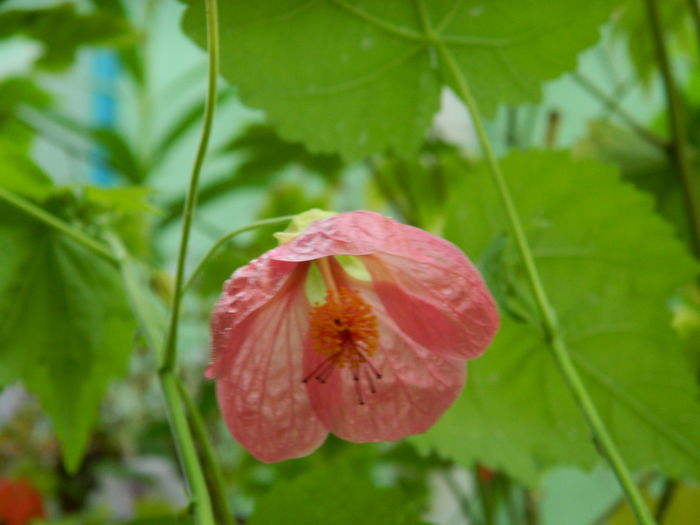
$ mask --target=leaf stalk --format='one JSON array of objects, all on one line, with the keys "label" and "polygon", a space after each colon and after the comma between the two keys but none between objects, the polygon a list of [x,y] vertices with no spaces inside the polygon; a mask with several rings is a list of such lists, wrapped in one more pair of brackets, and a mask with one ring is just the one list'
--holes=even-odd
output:
[{"label": "leaf stalk", "polygon": [[524,264],[528,279],[541,316],[543,330],[556,363],[578,404],[584,418],[601,448],[603,457],[608,461],[625,493],[639,523],[646,525],[650,525],[655,523],[619,451],[607,429],[571,358],[569,350],[561,334],[556,315],[546,293],[510,191],[491,146],[475,99],[455,59],[444,44],[436,39],[435,44],[453,80],[457,93],[466,104],[469,111],[490,172],[503,206],[517,247]]}]

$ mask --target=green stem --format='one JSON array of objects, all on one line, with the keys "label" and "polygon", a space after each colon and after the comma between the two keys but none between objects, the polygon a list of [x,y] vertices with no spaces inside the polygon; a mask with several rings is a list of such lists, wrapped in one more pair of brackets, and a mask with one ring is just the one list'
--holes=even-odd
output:
[{"label": "green stem", "polygon": [[194,510],[197,525],[215,525],[211,503],[205,478],[197,453],[180,395],[178,391],[176,374],[170,369],[160,369],[159,377],[169,417],[169,421],[181,464],[184,469],[190,493],[190,500]]},{"label": "green stem", "polygon": [[219,38],[217,4],[217,0],[206,0],[209,67],[207,93],[205,107],[203,127],[192,171],[183,214],[183,220],[176,269],[174,292],[168,331],[166,336],[164,362],[161,368],[166,371],[173,369],[176,361],[177,347],[177,335],[184,278],[185,260],[187,252],[192,220],[196,206],[198,182],[209,141],[217,97],[217,88],[219,45]]},{"label": "green stem", "polygon": [[675,84],[657,5],[655,0],[645,0],[649,22],[659,65],[665,88],[667,108],[672,141],[671,152],[679,174],[680,181],[683,191],[691,237],[691,245],[696,256],[700,256],[700,197],[696,178],[691,165],[682,104]]},{"label": "green stem", "polygon": [[199,444],[204,467],[210,479],[209,487],[219,523],[226,525],[234,525],[234,520],[228,506],[224,488],[226,486],[222,471],[216,458],[211,441],[200,412],[189,394],[180,376],[174,376],[180,396],[186,407],[190,417],[190,424],[196,440]]},{"label": "green stem", "polygon": [[33,203],[14,193],[4,188],[0,187],[0,198],[9,204],[23,211],[27,214],[52,227],[70,237],[112,262],[118,262],[115,256],[109,249],[103,245],[67,223]]},{"label": "green stem", "polygon": [[295,217],[292,215],[261,220],[250,224],[227,233],[220,237],[209,250],[194,270],[187,281],[182,287],[181,292],[183,296],[192,285],[207,263],[220,248],[230,240],[241,233],[264,226],[280,223],[291,220]]},{"label": "green stem", "polygon": [[600,88],[582,74],[578,72],[573,72],[570,77],[582,88],[588,93],[599,100],[603,107],[615,113],[631,128],[641,137],[651,144],[659,148],[666,149],[668,145],[665,139],[657,135],[644,127],[628,112],[619,104],[618,100],[608,95]]},{"label": "green stem", "polygon": [[[174,370],[160,370],[159,377],[171,428],[180,463],[183,467],[190,494],[190,499],[197,525],[215,525],[211,503],[203,470],[198,457],[191,431],[178,387],[178,378]],[[139,280],[138,268],[117,236],[109,233],[107,238],[113,250],[122,275],[125,291],[134,314],[148,346],[157,356],[162,348],[164,318],[160,310],[154,308],[155,300],[149,303],[148,288]],[[193,414],[196,408],[188,410]]]},{"label": "green stem", "polygon": [[679,485],[677,480],[665,480],[664,487],[655,512],[655,517],[659,523],[663,523],[666,514],[670,507]]},{"label": "green stem", "polygon": [[653,525],[654,521],[639,492],[626,465],[596,408],[580,376],[573,363],[567,346],[561,335],[555,313],[547,296],[508,186],[492,149],[475,100],[463,75],[456,61],[449,51],[436,37],[432,39],[453,78],[457,92],[467,105],[471,116],[493,180],[499,194],[518,249],[526,270],[526,274],[541,315],[544,331],[554,358],[598,444],[604,457],[609,462],[625,492],[639,522]]}]

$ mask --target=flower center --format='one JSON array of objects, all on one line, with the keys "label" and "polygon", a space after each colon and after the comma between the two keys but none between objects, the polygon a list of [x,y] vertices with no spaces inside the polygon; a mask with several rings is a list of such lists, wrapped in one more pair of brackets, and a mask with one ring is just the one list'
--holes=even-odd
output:
[{"label": "flower center", "polygon": [[[370,361],[378,347],[379,334],[376,317],[373,313],[371,306],[362,299],[357,291],[344,288],[337,290],[328,289],[325,303],[313,306],[309,314],[310,320],[310,334],[312,349],[317,353],[328,356],[302,381],[307,383],[312,377],[324,384],[335,368],[349,368],[356,383],[364,375],[369,384],[371,393],[376,393],[372,377],[380,379],[381,375]],[[357,389],[359,404],[365,404],[358,385]]]}]

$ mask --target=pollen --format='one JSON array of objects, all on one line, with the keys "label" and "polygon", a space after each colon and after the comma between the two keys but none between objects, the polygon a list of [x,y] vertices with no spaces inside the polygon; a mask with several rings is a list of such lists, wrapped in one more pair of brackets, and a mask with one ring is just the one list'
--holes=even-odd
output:
[{"label": "pollen", "polygon": [[364,301],[356,290],[342,288],[337,291],[328,290],[324,303],[313,306],[309,314],[310,318],[310,334],[313,350],[321,354],[330,356],[330,361],[337,367],[356,369],[364,363],[370,364],[368,359],[374,355],[377,349],[379,336],[377,319],[368,303]]}]

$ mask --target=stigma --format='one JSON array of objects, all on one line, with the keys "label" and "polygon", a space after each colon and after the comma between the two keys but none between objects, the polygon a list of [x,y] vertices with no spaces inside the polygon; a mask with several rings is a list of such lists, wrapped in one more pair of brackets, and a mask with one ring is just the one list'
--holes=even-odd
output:
[{"label": "stigma", "polygon": [[327,357],[310,373],[303,380],[304,384],[313,378],[324,384],[336,369],[348,369],[356,385],[358,404],[365,405],[359,381],[366,381],[371,393],[376,393],[374,379],[381,379],[381,375],[371,361],[377,350],[379,338],[378,323],[370,305],[364,301],[357,291],[346,288],[334,289],[329,288],[324,303],[313,306],[309,313],[311,346],[312,350]]}]

